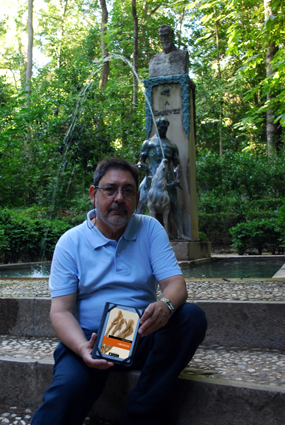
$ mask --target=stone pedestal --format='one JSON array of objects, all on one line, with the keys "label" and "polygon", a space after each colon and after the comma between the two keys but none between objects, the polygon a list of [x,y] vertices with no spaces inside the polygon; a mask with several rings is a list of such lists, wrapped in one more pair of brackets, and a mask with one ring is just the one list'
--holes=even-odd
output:
[{"label": "stone pedestal", "polygon": [[180,179],[182,190],[177,188],[178,203],[181,214],[184,234],[198,243],[198,218],[197,199],[196,176],[196,159],[195,136],[195,85],[187,74],[181,74],[151,78],[144,81],[146,92],[146,128],[147,140],[157,133],[154,122],[159,117],[164,116],[169,120],[170,124],[167,133],[167,138],[178,146],[181,168],[181,175]]},{"label": "stone pedestal", "polygon": [[197,242],[171,241],[171,245],[174,252],[178,261],[188,261],[195,260],[203,258],[211,258],[211,242]]}]

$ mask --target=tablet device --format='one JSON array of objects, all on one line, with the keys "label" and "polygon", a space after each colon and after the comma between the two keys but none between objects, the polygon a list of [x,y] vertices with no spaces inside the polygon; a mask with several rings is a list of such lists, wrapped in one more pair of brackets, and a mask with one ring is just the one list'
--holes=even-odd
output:
[{"label": "tablet device", "polygon": [[114,303],[106,303],[101,320],[94,348],[92,354],[92,358],[97,359],[105,359],[114,363],[129,366],[132,364],[134,354],[138,338],[138,331],[141,317],[143,313],[143,309],[136,308]]}]

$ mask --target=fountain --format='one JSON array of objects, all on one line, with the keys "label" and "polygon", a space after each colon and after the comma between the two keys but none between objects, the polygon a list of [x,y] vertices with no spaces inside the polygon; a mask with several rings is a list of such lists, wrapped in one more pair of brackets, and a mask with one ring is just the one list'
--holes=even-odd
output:
[{"label": "fountain", "polygon": [[[178,49],[173,45],[173,32],[171,28],[164,25],[159,29],[163,51],[152,58],[150,62],[149,73],[150,78],[144,81],[145,88],[146,122],[146,129],[147,139],[155,138],[160,147],[160,155],[161,159],[165,158],[167,149],[162,145],[161,134],[156,123],[156,118],[165,119],[168,123],[167,138],[163,135],[163,143],[172,143],[179,149],[180,157],[179,161],[169,164],[176,177],[169,185],[168,190],[170,198],[172,221],[176,226],[177,232],[169,237],[178,260],[191,260],[210,257],[210,242],[199,242],[198,229],[198,221],[196,175],[195,130],[195,86],[188,74],[188,53]],[[81,107],[94,81],[93,76],[100,71],[106,61],[117,60],[122,60],[131,68],[140,86],[142,84],[131,63],[124,56],[112,53],[104,59],[94,61],[95,69],[90,74],[86,83],[79,94],[73,114],[71,123],[65,135],[62,143],[65,147],[63,154],[62,164],[58,169],[51,202],[50,214],[52,217],[60,176],[64,171],[69,145],[69,140],[81,113]],[[44,259],[45,242],[42,246],[41,259]],[[49,228],[47,228],[45,234],[45,240],[47,239]],[[176,190],[180,185],[182,190]]]},{"label": "fountain", "polygon": [[[188,53],[175,47],[173,41],[174,34],[172,28],[167,25],[162,25],[159,29],[159,33],[163,51],[151,58],[149,68],[149,79],[144,80],[146,92],[146,131],[147,141],[143,143],[139,164],[148,160],[153,175],[163,157],[168,157],[171,169],[169,174],[176,175],[169,184],[168,189],[171,200],[177,198],[177,202],[172,202],[172,215],[178,231],[170,236],[173,248],[178,260],[192,260],[211,257],[211,247],[209,242],[200,242],[198,232],[198,215],[196,177],[195,119],[195,86],[188,74]],[[165,133],[161,134],[156,125],[153,116],[157,118],[162,117],[168,122],[167,137]],[[146,184],[141,189],[147,192]],[[177,185],[181,185],[182,190],[177,190]],[[177,145],[180,154],[175,153]],[[158,143],[155,138],[159,138],[160,152]],[[140,210],[144,209],[140,205]]]}]

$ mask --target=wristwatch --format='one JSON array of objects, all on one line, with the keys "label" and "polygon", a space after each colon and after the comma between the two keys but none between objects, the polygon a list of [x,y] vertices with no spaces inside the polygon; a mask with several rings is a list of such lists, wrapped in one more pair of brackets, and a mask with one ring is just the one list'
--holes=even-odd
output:
[{"label": "wristwatch", "polygon": [[169,309],[170,313],[170,316],[172,316],[173,312],[174,314],[175,308],[169,299],[165,298],[161,298],[157,301],[161,301],[165,303]]}]

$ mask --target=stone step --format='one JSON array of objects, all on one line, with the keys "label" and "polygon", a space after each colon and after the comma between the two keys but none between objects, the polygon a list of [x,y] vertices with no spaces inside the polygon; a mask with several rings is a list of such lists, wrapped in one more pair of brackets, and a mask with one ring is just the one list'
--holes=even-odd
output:
[{"label": "stone step", "polygon": [[[205,310],[208,320],[208,330],[204,345],[199,348],[190,364],[177,381],[174,404],[177,412],[177,425],[259,425],[265,423],[272,425],[285,425],[285,302],[284,279],[264,279],[260,280],[232,279],[221,280],[195,279],[187,279],[188,301],[197,303]],[[52,353],[57,343],[49,318],[50,299],[46,279],[0,279],[0,373],[1,379],[0,394],[0,423],[4,423],[1,416],[8,405],[20,409],[24,416],[27,409],[33,410],[41,401],[42,393],[51,381],[53,360]],[[112,424],[118,417],[128,393],[134,386],[139,376],[138,372],[119,373],[111,372],[104,394],[92,410],[91,419],[86,421],[86,425]],[[12,413],[14,425],[20,421],[18,413]],[[26,418],[26,425],[30,422]]]},{"label": "stone step", "polygon": [[[227,346],[260,347],[272,349],[281,349],[285,350],[285,302],[277,301],[266,302],[262,301],[204,301],[194,300],[205,311],[208,321],[208,328],[204,344],[209,345],[217,344]],[[0,335],[9,335],[31,337],[53,337],[55,334],[50,322],[49,314],[50,306],[50,299],[46,298],[23,298],[0,298]]]},{"label": "stone step", "polygon": [[[177,412],[177,425],[204,425],[211,424],[224,425],[255,424],[268,423],[272,425],[285,425],[285,353],[279,349],[271,350],[263,348],[250,349],[249,348],[216,346],[200,346],[188,367],[180,374],[175,391],[175,404]],[[12,406],[23,406],[32,410],[41,402],[42,393],[51,381],[53,360],[52,353],[57,343],[57,338],[40,338],[9,337],[1,335],[0,340],[0,374],[1,378],[0,395],[0,403]],[[125,373],[111,372],[106,389],[100,400],[92,410],[91,416],[113,422],[119,415],[128,393],[134,386],[140,373],[134,371]],[[93,419],[92,423],[100,423]]]}]

